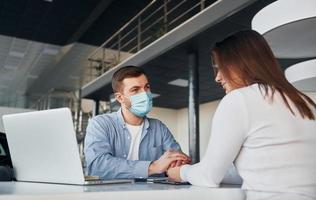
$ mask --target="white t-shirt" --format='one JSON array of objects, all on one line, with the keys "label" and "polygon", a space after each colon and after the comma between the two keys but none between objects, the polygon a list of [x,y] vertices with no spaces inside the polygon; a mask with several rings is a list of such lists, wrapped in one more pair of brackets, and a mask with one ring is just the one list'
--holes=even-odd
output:
[{"label": "white t-shirt", "polygon": [[137,126],[131,125],[126,123],[127,128],[129,131],[131,139],[130,147],[129,152],[127,159],[128,160],[139,160],[139,148],[141,137],[143,126],[144,123],[141,123],[143,124]]},{"label": "white t-shirt", "polygon": [[[290,105],[295,113],[295,117],[285,105],[280,95],[277,91],[274,96],[273,102],[263,98],[257,83],[250,86],[232,91],[225,96],[220,103],[216,111],[213,119],[211,136],[205,156],[200,163],[193,165],[186,165],[180,168],[181,180],[188,181],[194,185],[213,187],[217,187],[222,180],[233,161],[239,173],[243,180],[242,188],[249,194],[248,197],[252,199],[271,198],[275,193],[284,192],[293,194],[293,199],[302,199],[306,197],[316,198],[316,121],[303,119],[290,101]],[[287,195],[285,199],[289,199]]]}]

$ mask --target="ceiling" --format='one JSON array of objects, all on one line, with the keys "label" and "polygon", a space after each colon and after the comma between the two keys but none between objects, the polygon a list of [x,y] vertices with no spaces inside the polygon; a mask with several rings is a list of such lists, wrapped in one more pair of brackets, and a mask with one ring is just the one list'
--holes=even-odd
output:
[{"label": "ceiling", "polygon": [[151,1],[149,0],[104,0],[66,0],[1,0],[0,3],[0,34],[44,43],[48,43],[63,46],[75,42],[79,42],[87,44],[99,46],[119,28],[125,24],[129,19],[135,15]]},{"label": "ceiling", "polygon": [[[18,106],[27,107],[31,106],[30,99],[36,99],[52,90],[72,91],[80,88],[87,80],[83,80],[89,72],[87,56],[150,2],[150,0],[69,0],[65,1],[59,0],[0,0],[0,106]],[[160,95],[154,99],[154,106],[178,109],[188,106],[188,88],[168,85],[168,82],[179,78],[188,79],[187,60],[187,51],[194,47],[199,53],[200,93],[200,102],[202,103],[221,98],[224,94],[221,88],[214,83],[210,66],[209,54],[211,47],[215,41],[221,39],[230,33],[241,29],[250,28],[250,20],[257,11],[274,0],[259,1],[259,0],[244,9],[205,31],[204,32],[143,65],[150,79],[153,92]],[[107,100],[112,91],[110,85],[105,85],[104,87],[88,96],[89,99]],[[284,70],[290,65],[304,59],[279,60]]]},{"label": "ceiling", "polygon": [[82,83],[82,78],[88,65],[87,56],[106,40],[109,37],[151,1],[149,0],[122,0],[118,1],[112,0],[69,0],[65,1],[61,0],[0,0],[0,106],[20,106],[25,107],[29,106],[28,100],[41,97],[53,89],[58,90],[72,91],[81,87]]}]

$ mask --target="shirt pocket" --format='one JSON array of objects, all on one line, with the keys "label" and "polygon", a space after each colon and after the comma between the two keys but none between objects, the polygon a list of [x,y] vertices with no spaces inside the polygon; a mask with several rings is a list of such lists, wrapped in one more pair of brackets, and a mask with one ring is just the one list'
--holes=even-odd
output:
[{"label": "shirt pocket", "polygon": [[153,160],[156,160],[160,158],[163,153],[163,145],[159,145],[159,146],[152,147],[150,150],[150,153]]}]

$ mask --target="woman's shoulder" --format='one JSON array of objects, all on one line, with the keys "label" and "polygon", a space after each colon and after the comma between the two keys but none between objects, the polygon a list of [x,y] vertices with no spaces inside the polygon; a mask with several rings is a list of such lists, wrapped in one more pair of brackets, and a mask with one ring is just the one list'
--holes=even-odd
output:
[{"label": "woman's shoulder", "polygon": [[248,100],[253,100],[259,96],[261,96],[260,93],[261,93],[259,88],[258,84],[252,84],[252,85],[236,89],[226,94],[223,98],[221,102],[226,103],[234,103],[234,104],[243,102],[247,104]]},{"label": "woman's shoulder", "polygon": [[224,96],[223,100],[226,99],[232,99],[241,98],[241,96],[248,95],[246,94],[253,90],[255,90],[254,87],[255,89],[254,85],[252,85],[250,86],[243,87],[241,88],[235,89],[231,91]]},{"label": "woman's shoulder", "polygon": [[257,95],[261,93],[260,88],[258,84],[254,84],[244,87],[236,89],[232,91],[225,96],[232,96],[229,98],[235,98],[243,96],[245,97],[255,95]]}]

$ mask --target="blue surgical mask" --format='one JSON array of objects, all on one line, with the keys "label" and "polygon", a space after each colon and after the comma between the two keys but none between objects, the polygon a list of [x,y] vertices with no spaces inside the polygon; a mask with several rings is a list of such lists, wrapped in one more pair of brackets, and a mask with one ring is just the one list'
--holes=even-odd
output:
[{"label": "blue surgical mask", "polygon": [[132,96],[130,96],[131,106],[129,109],[130,112],[139,117],[143,117],[151,111],[152,107],[152,96],[151,92],[143,92]]}]

